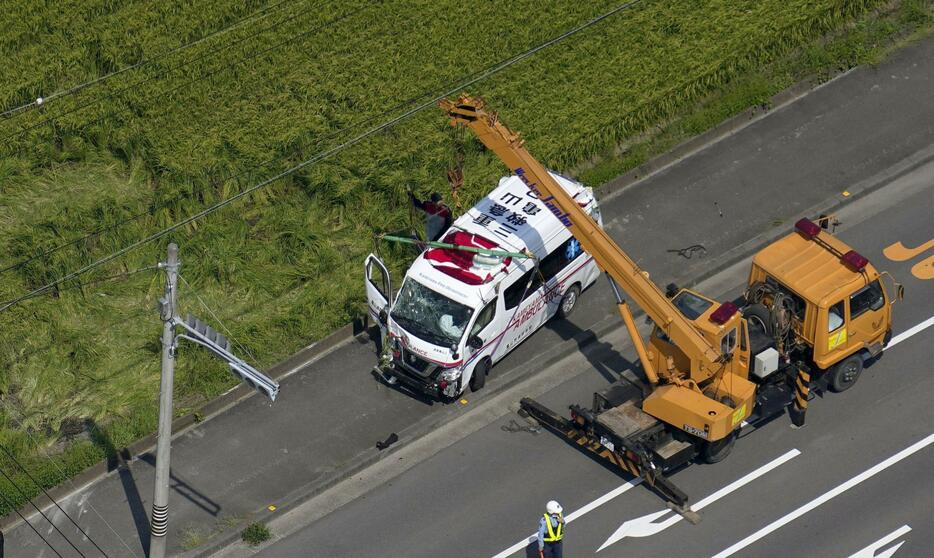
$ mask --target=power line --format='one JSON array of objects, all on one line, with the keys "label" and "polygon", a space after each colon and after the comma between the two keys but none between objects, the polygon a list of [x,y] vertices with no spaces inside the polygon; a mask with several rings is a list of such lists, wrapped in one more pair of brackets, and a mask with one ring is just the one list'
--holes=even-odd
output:
[{"label": "power line", "polygon": [[60,558],[62,558],[62,556],[48,540],[26,519],[15,505],[10,502],[4,494],[0,490],[0,497],[7,506],[15,511],[18,516],[34,531],[39,538],[43,540],[56,555]]},{"label": "power line", "polygon": [[[118,228],[147,216],[151,216],[159,210],[168,207],[172,204],[202,193],[210,186],[206,184],[196,188],[193,192],[179,195],[159,204],[153,204],[145,211],[139,212],[115,223],[97,228],[80,237],[53,247],[47,250],[6,266],[0,269],[0,274],[19,268],[35,260],[44,258],[60,250],[98,236],[104,233]],[[312,144],[319,145],[330,139],[374,121],[388,112],[393,112],[403,108],[425,97],[442,90],[442,86],[426,90],[397,104],[382,112],[357,121],[344,128],[333,131],[320,137],[315,138]],[[226,183],[253,173],[256,169],[248,169],[236,174],[231,174],[222,180],[222,185]],[[278,156],[259,164],[258,168],[264,168],[293,154],[294,152]],[[480,70],[464,77],[470,78],[484,71]],[[307,147],[307,143],[298,147]]]},{"label": "power line", "polygon": [[[260,35],[268,30],[273,29],[297,18],[309,12],[321,3],[318,2],[280,21],[233,42],[226,44],[202,54],[194,58],[175,65],[163,70],[159,73],[150,76],[106,94],[103,98],[111,99],[120,94],[131,89],[135,89],[159,76],[201,60]],[[74,107],[60,114],[48,117],[32,125],[4,137],[4,140],[23,134],[44,124],[79,111],[100,101],[100,97]],[[185,86],[196,83],[217,73],[216,71],[208,75],[200,77],[158,94],[154,99],[173,92]],[[125,112],[128,108],[114,110],[85,124],[85,126],[121,112]],[[240,62],[254,58],[255,54],[240,61]],[[238,64],[238,63],[227,67],[232,67]]]},{"label": "power line", "polygon": [[[119,279],[126,279],[139,273],[158,269],[158,265],[153,265],[108,276],[96,279],[83,283],[78,283],[65,287],[59,287],[59,291],[73,289],[82,289],[86,287],[96,285],[102,283]],[[32,298],[42,295],[41,293],[33,296]],[[7,304],[5,302],[0,304]]]},{"label": "power line", "polygon": [[59,504],[45,489],[28,471],[4,445],[0,444],[0,448],[26,475],[42,492],[69,520],[81,533],[85,538],[89,540],[96,549],[104,556],[108,556],[83,528],[81,528],[78,524]]},{"label": "power line", "polygon": [[0,472],[20,495],[24,499],[28,501],[36,510],[53,528],[57,532],[62,536],[65,540],[82,558],[86,558],[85,556],[71,541],[55,524],[22,490],[4,470],[0,467]]},{"label": "power line", "polygon": [[[142,272],[158,269],[158,265],[154,265],[123,272],[82,283],[78,283],[65,287],[60,287],[59,291],[71,289],[80,289],[102,283],[119,279],[125,279]],[[32,297],[33,298],[42,294],[37,294]],[[7,301],[0,304],[6,304]]]},{"label": "power line", "polygon": [[[99,512],[89,499],[86,503],[97,516],[123,545],[127,549],[131,556],[138,556],[127,544],[125,540],[120,536],[112,526]],[[42,447],[30,431],[17,416],[13,414],[8,414],[14,420],[22,431],[25,432],[35,447],[40,448]],[[67,479],[69,484],[73,487],[75,486],[72,478],[65,473],[65,472],[51,456],[46,453],[44,455],[48,462],[51,463],[63,478]],[[6,404],[7,409],[12,409],[12,405],[7,404],[6,400],[0,398],[0,403]],[[20,514],[20,518],[26,519]]]},{"label": "power line", "polygon": [[420,112],[434,105],[439,101],[460,91],[561,41],[593,26],[614,15],[639,3],[642,0],[631,0],[564,33],[496,64],[477,75],[455,86],[441,94],[415,107],[336,146],[320,152],[314,156],[278,174],[244,190],[227,199],[216,203],[151,235],[132,243],[113,253],[0,306],[0,313],[24,300],[46,291],[89,270],[109,262],[141,246],[158,239],[183,226],[222,208],[268,185],[292,174],[310,165],[315,164],[382,132],[393,127]]},{"label": "power line", "polygon": [[236,28],[252,19],[263,19],[291,0],[282,0],[274,5],[264,7],[240,19],[228,26],[205,35],[196,40],[157,54],[149,58],[145,58],[132,65],[71,87],[2,112],[0,116],[8,119],[25,112],[28,108],[45,104],[56,98],[71,95],[81,90],[126,72],[143,67],[159,59],[167,57],[197,45],[207,40],[223,34]]},{"label": "power line", "polygon": [[204,301],[199,294],[185,278],[181,274],[177,274],[178,277],[195,296],[200,303],[219,324],[226,331],[228,339],[229,339],[252,360],[252,365],[257,365],[257,362],[254,356],[242,345],[234,338],[230,330],[217,315]]},{"label": "power line", "polygon": [[[154,204],[148,210],[134,214],[114,224],[100,227],[80,237],[14,263],[0,269],[0,274],[19,268],[31,262],[104,233],[140,219],[187,197],[190,194],[183,194],[175,197],[161,204]],[[315,140],[314,144],[319,144],[340,134],[373,120],[382,114],[378,114],[340,130],[335,131]],[[237,42],[241,42],[271,28],[276,27],[309,11],[309,8]],[[93,103],[87,103],[55,117],[50,117],[37,124],[33,128],[47,122],[67,115]],[[363,6],[355,11],[335,19],[316,29],[320,29],[360,12],[370,6]],[[126,110],[127,109],[117,109],[88,122],[85,126]],[[155,78],[152,76],[108,95],[109,97]],[[250,174],[254,169],[249,170],[224,178],[223,183]],[[229,47],[231,44],[195,59],[174,67],[170,71]],[[258,166],[262,168],[288,156],[288,154],[270,159]],[[397,105],[394,109],[403,107],[429,93],[430,91]],[[191,85],[219,72],[216,71],[182,85]],[[258,53],[253,56],[241,59],[227,68],[233,67],[262,53]],[[181,86],[159,93],[154,99],[168,94],[180,88]],[[276,45],[264,52],[268,52],[292,41],[288,40]],[[201,193],[206,189],[207,185],[197,188],[191,195]],[[8,138],[21,134],[32,128],[27,128],[6,137]],[[315,30],[315,28],[292,38],[294,39]]]},{"label": "power line", "polygon": [[[60,244],[42,252],[8,265],[0,270],[0,274],[19,268],[31,262],[48,256],[62,249],[75,245],[143,218],[154,214],[159,210],[170,206],[174,203],[204,192],[209,186],[205,184],[196,188],[193,192],[179,195],[160,204],[152,204],[149,209],[134,214],[118,222],[95,229],[76,239]],[[318,145],[343,133],[360,127],[373,121],[387,113],[403,108],[422,98],[442,90],[446,85],[441,86],[426,90],[397,104],[385,111],[357,121],[342,129],[337,130],[315,139],[312,143]],[[224,184],[252,173],[256,169],[249,169],[240,173],[228,175],[221,183]],[[258,167],[263,168],[273,163],[286,158],[293,153],[287,153],[260,163]],[[461,78],[468,79],[483,72],[489,68],[484,68]],[[308,146],[300,144],[299,149]]]},{"label": "power line", "polygon": [[[278,49],[300,38],[339,22],[371,7],[378,3],[366,4],[338,17],[334,18],[326,23],[293,36],[266,49],[256,52],[199,77],[158,93],[151,100],[158,99],[240,65],[248,61]],[[0,141],[7,141],[11,138],[22,135],[43,125],[98,103],[99,98],[72,108],[58,115],[51,116],[11,134],[4,136]],[[163,73],[169,72],[206,57],[267,31],[310,11],[317,6],[320,2],[278,23],[263,29],[243,39],[209,52],[191,61],[170,68]],[[156,74],[107,94],[103,98],[111,98],[130,89],[136,89],[141,85],[156,78],[160,74]],[[117,114],[129,111],[131,107],[125,106],[116,108],[105,114],[84,124],[86,126]]]},{"label": "power line", "polygon": [[[210,186],[206,184],[196,188],[193,192],[176,196],[160,204],[152,204],[149,209],[134,214],[118,222],[95,229],[76,239],[60,244],[42,252],[8,265],[0,270],[0,274],[19,268],[35,260],[44,258],[60,250],[98,236],[106,232],[111,231],[147,216],[151,216],[156,212],[184,199],[203,193]],[[387,113],[401,109],[427,96],[435,94],[447,87],[450,80],[446,80],[444,84],[423,91],[381,112],[357,121],[344,128],[326,134],[302,145],[298,146],[299,149],[307,147],[308,143],[319,145],[348,131],[355,129],[372,122]],[[248,169],[236,174],[231,174],[222,180],[222,184],[238,179],[254,172],[256,169]],[[264,168],[293,154],[294,152],[278,156],[259,164],[257,168]],[[461,79],[469,79],[485,71],[488,67],[462,77]]]}]

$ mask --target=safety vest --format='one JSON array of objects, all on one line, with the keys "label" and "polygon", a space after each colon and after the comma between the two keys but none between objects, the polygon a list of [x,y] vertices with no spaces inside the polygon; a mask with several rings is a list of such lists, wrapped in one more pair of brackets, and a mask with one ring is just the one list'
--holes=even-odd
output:
[{"label": "safety vest", "polygon": [[552,527],[551,517],[546,513],[544,517],[547,530],[547,534],[542,541],[551,543],[561,541],[563,537],[563,530],[564,522],[562,514],[558,514],[558,524],[556,529]]}]

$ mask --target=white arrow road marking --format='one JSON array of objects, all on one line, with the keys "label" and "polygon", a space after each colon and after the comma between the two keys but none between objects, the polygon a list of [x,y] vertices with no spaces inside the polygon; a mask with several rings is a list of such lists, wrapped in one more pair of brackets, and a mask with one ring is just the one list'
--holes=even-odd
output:
[{"label": "white arrow road marking", "polygon": [[877,550],[912,530],[908,525],[904,525],[895,531],[863,549],[851,555],[849,558],[891,558],[895,553],[905,542],[904,540],[879,554],[875,554]]},{"label": "white arrow road marking", "polygon": [[899,334],[893,337],[885,348],[886,350],[891,348],[903,341],[933,325],[934,325],[934,315],[926,320]]},{"label": "white arrow road marking", "polygon": [[[642,478],[637,478],[622,485],[575,511],[565,516],[565,522],[569,523],[622,494],[641,483]],[[503,551],[495,555],[493,558],[506,558],[526,547],[537,540],[537,532],[529,536]]]},{"label": "white arrow road marking", "polygon": [[[682,520],[683,516],[679,514],[674,514],[663,522],[655,522],[666,514],[674,513],[666,509],[625,522],[597,549],[597,553],[625,537],[646,537],[651,536],[668,528]],[[757,469],[708,496],[690,507],[691,511],[698,511],[797,456],[802,452],[796,449],[792,449],[783,455]]]},{"label": "white arrow road marking", "polygon": [[797,509],[738,542],[713,557],[714,558],[725,558],[732,555],[769,534],[873,476],[933,443],[934,443],[934,433],[919,441],[869,469],[805,504]]},{"label": "white arrow road marking", "polygon": [[[639,484],[642,479],[638,478],[626,483],[586,505],[580,509],[566,516],[566,520],[569,524],[573,520],[586,514]],[[932,317],[902,333],[893,337],[885,348],[886,350],[933,325],[934,325],[934,315]],[[503,551],[497,554],[492,558],[506,558],[526,547],[529,544],[535,542],[538,534],[532,534]],[[647,521],[651,522],[661,517],[662,514],[651,514],[655,517]],[[699,509],[700,502],[691,509]],[[747,426],[745,420],[741,427]]]}]

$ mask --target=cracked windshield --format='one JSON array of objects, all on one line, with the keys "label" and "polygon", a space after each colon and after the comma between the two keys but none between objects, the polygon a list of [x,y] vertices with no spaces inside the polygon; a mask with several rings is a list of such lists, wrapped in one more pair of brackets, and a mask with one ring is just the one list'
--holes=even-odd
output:
[{"label": "cracked windshield", "polygon": [[472,309],[428,288],[414,280],[409,279],[405,282],[391,313],[392,318],[406,330],[431,343],[448,347],[458,344],[472,315]]}]

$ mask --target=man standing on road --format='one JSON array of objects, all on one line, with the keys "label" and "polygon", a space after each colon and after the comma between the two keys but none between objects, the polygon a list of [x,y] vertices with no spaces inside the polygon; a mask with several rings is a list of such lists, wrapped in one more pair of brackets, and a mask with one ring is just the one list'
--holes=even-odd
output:
[{"label": "man standing on road", "polygon": [[546,505],[546,512],[540,520],[538,535],[538,545],[541,558],[562,558],[562,541],[564,533],[564,527],[565,523],[563,518],[561,505],[557,501],[551,500]]},{"label": "man standing on road", "polygon": [[444,232],[450,225],[452,221],[452,213],[449,207],[443,203],[441,195],[436,192],[432,193],[429,200],[421,201],[409,190],[408,195],[413,205],[418,209],[422,210],[426,215],[426,226],[427,240],[432,241],[438,240]]}]

